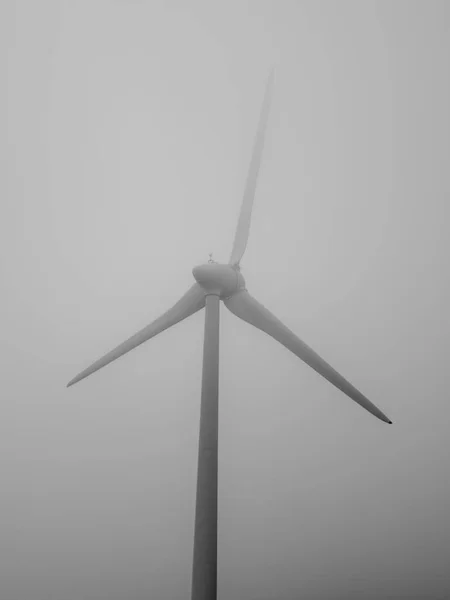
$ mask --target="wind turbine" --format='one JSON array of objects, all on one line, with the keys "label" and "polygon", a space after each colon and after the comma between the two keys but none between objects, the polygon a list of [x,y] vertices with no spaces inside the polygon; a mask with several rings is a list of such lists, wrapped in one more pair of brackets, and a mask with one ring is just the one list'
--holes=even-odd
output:
[{"label": "wind turbine", "polygon": [[85,369],[69,382],[67,388],[83,379],[146,341],[205,307],[205,325],[198,458],[197,486],[191,600],[216,600],[217,594],[217,478],[218,456],[218,379],[219,357],[219,309],[221,300],[232,313],[274,338],[345,394],[379,419],[390,424],[388,417],[259,302],[248,293],[240,268],[240,263],[247,245],[252,210],[263,147],[273,81],[273,70],[268,79],[232,251],[228,264],[219,264],[212,261],[193,268],[193,275],[196,281],[174,306],[157,319]]}]

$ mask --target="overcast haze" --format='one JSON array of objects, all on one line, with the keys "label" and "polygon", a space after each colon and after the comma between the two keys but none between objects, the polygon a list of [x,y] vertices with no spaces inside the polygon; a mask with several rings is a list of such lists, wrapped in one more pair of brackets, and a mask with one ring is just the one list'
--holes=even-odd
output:
[{"label": "overcast haze", "polygon": [[443,600],[450,597],[449,365],[450,349],[449,305],[450,5],[444,1],[312,1],[206,2],[5,0],[1,5],[2,49],[7,62],[5,124],[0,228],[2,301],[0,459],[0,597],[5,600],[176,600],[190,597],[204,312],[194,315],[68,390],[64,385],[83,368],[165,311],[193,282],[191,269],[213,253],[216,261],[228,260],[267,74],[275,64],[274,93],[249,242],[241,267],[250,292],[382,409],[395,422],[390,427],[363,410],[272,339],[221,308],[219,507],[219,600]]}]

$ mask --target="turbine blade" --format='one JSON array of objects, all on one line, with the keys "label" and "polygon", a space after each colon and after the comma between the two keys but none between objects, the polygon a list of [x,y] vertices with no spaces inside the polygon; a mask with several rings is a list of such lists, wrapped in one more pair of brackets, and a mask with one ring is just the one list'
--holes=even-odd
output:
[{"label": "turbine blade", "polygon": [[246,291],[241,291],[223,301],[228,309],[238,317],[265,332],[283,345],[340,390],[375,416],[385,422],[391,423],[387,416],[381,411],[360,392],[291,331],[277,318]]},{"label": "turbine blade", "polygon": [[274,70],[272,69],[268,79],[259,122],[249,169],[246,182],[242,204],[234,241],[233,247],[229,262],[232,265],[238,265],[243,255],[247,245],[249,234],[252,208],[257,184],[257,179],[261,161],[266,127],[268,119],[271,93],[273,84],[273,78]]},{"label": "turbine blade", "polygon": [[177,303],[164,314],[101,358],[80,373],[67,384],[68,387],[78,382],[133,349],[139,345],[186,318],[204,307],[205,303],[205,296],[201,287],[196,282],[182,297]]}]

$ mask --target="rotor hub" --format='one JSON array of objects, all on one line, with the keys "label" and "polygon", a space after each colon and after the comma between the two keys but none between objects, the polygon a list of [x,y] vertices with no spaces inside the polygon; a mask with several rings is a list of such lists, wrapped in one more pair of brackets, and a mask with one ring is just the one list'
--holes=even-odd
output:
[{"label": "rotor hub", "polygon": [[240,272],[232,266],[227,264],[208,263],[194,267],[193,271],[193,275],[196,280],[203,289],[206,295],[217,295],[222,298],[226,298],[232,295],[238,291],[245,288],[245,282],[243,277]]}]

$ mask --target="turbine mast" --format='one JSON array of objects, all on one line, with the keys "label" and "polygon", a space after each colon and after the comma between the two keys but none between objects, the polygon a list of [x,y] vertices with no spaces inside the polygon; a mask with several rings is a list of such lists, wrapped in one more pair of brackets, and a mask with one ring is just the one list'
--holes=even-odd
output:
[{"label": "turbine mast", "polygon": [[206,305],[203,360],[198,462],[195,524],[194,541],[191,600],[217,600],[217,536],[218,492],[218,389],[219,367],[219,334],[220,298],[218,294],[211,293],[206,296]]}]

